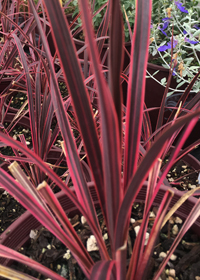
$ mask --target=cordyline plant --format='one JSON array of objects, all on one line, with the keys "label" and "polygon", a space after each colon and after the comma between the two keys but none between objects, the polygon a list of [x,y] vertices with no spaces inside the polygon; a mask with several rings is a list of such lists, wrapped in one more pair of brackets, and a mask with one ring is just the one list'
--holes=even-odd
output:
[{"label": "cordyline plant", "polygon": [[[25,145],[29,145],[33,147],[33,151],[45,161],[49,161],[49,163],[53,163],[57,166],[62,161],[63,157],[62,149],[54,145],[59,132],[58,126],[53,118],[53,107],[49,90],[47,75],[45,71],[46,64],[42,63],[42,56],[39,54],[44,53],[39,35],[36,26],[33,15],[27,18],[27,13],[20,12],[23,1],[13,1],[10,3],[7,1],[1,1],[2,8],[0,13],[1,17],[1,32],[3,37],[2,41],[0,62],[1,68],[0,73],[1,79],[9,74],[11,80],[10,84],[1,94],[1,128],[4,132],[17,138],[15,130],[18,125],[26,125],[27,132],[31,132],[31,142],[28,143],[24,136],[22,131],[18,138]],[[33,166],[31,161],[29,170],[23,160],[23,155],[12,149],[15,156],[15,160],[19,159],[23,168],[26,170],[30,179],[36,186],[45,179],[45,173],[42,173],[37,166]],[[27,99],[18,110],[11,108],[11,103],[13,98],[15,99],[18,92],[23,93]],[[1,155],[1,158],[5,158],[8,164],[14,157],[6,155]],[[64,104],[67,111],[70,111],[70,104],[69,100],[65,100]],[[58,79],[62,82],[61,71],[56,73]],[[46,31],[48,26],[43,21],[43,26]],[[54,121],[54,129],[53,134],[51,130]],[[28,109],[25,108],[28,103]],[[10,121],[9,125],[5,124]]]},{"label": "cordyline plant", "polygon": [[[123,58],[123,29],[120,0],[108,0],[108,16],[110,20],[109,58],[108,83],[101,66],[92,25],[92,17],[88,0],[79,1],[87,47],[91,65],[91,71],[90,82],[93,78],[93,84],[98,102],[99,119],[97,120],[90,101],[90,91],[86,86],[69,27],[59,2],[54,0],[39,1],[42,7],[44,2],[46,12],[48,16],[60,65],[70,96],[77,123],[83,140],[83,145],[92,176],[100,207],[104,217],[110,242],[111,254],[108,253],[103,237],[90,191],[88,187],[80,161],[80,157],[66,110],[58,85],[58,79],[53,58],[49,48],[47,38],[41,23],[41,19],[36,11],[33,0],[29,0],[30,11],[34,16],[42,41],[45,53],[41,59],[41,63],[48,66],[46,73],[51,96],[51,100],[63,140],[62,145],[74,188],[72,189],[54,172],[40,155],[36,144],[31,151],[23,142],[17,141],[1,130],[0,137],[1,142],[22,154],[24,161],[31,162],[53,182],[56,186],[62,190],[86,219],[98,244],[101,260],[95,263],[85,248],[49,185],[46,181],[40,182],[37,189],[32,183],[18,164],[14,161],[9,168],[16,180],[4,170],[0,168],[0,175],[1,185],[19,201],[26,208],[71,251],[85,275],[89,279],[96,279],[139,280],[146,279],[150,260],[167,210],[173,194],[172,188],[166,192],[160,204],[147,244],[145,246],[145,237],[149,219],[149,213],[156,195],[167,173],[173,164],[184,142],[199,118],[198,97],[195,104],[182,111],[178,117],[181,105],[177,113],[171,115],[167,124],[162,127],[162,107],[160,110],[157,133],[152,140],[145,151],[141,141],[145,131],[148,136],[148,123],[144,114],[145,79],[148,55],[150,25],[151,19],[151,1],[147,0],[136,1],[136,14],[132,45],[129,77],[128,78],[127,105],[125,111],[122,103],[121,73]],[[133,252],[127,268],[126,258],[128,233],[131,209],[136,197],[147,180],[147,190],[142,224],[134,244]],[[0,256],[19,261],[33,268],[51,279],[64,279],[40,264],[0,244]],[[200,201],[198,200],[188,217],[153,279],[157,280],[182,237],[199,215]],[[175,138],[178,132],[181,134],[162,174],[160,173],[161,159]],[[0,265],[0,275],[8,278],[29,279],[33,278]],[[31,109],[32,134],[36,133],[34,143],[38,141],[37,131],[33,124],[38,124],[34,119],[34,110]],[[24,66],[26,64],[20,44],[14,35]],[[27,67],[26,76],[26,84],[30,91],[29,71]]]}]

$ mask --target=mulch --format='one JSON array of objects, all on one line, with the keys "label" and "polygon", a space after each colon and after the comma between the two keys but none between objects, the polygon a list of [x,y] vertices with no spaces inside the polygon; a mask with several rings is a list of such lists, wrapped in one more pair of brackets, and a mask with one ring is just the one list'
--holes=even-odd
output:
[{"label": "mulch", "polygon": [[[30,242],[19,251],[53,270],[69,280],[82,280],[86,279],[73,257],[64,245],[48,231],[43,228],[41,228],[35,232],[35,238],[30,238]],[[166,269],[161,276],[162,280],[172,279],[185,280],[197,280],[200,275],[200,238],[190,230],[184,237],[174,253],[177,259],[169,261]],[[149,272],[149,280],[152,279],[153,273],[159,266],[162,260],[161,253],[168,251],[176,235],[173,234],[173,228],[175,224],[179,230],[183,224],[179,222],[177,224],[175,216],[165,225],[161,232],[151,260],[151,267],[152,273]],[[22,214],[25,210],[19,203],[6,192],[0,189],[0,217],[1,233]],[[173,167],[169,173],[168,178],[172,178],[171,182],[173,186],[181,190],[191,189],[191,186],[197,185],[198,181],[198,173],[188,167],[182,161],[179,164]],[[136,220],[136,222],[130,224],[130,228],[129,232],[131,243],[128,244],[127,257],[129,262],[132,250],[132,249],[136,235],[135,228],[139,223],[143,215],[144,204],[135,204],[132,210],[131,218]],[[88,239],[92,233],[87,224],[81,224],[81,216],[76,215],[71,221],[79,235],[85,245]],[[14,262],[12,267],[39,279],[45,279],[45,277],[19,263]],[[92,251],[90,254],[94,261],[98,261],[100,258],[98,251]],[[147,230],[150,234],[151,226],[151,222]],[[106,242],[109,251],[109,239]],[[103,227],[104,233],[106,233],[106,229]],[[103,218],[101,214],[99,216],[102,220]],[[156,209],[151,210],[156,213]]]}]

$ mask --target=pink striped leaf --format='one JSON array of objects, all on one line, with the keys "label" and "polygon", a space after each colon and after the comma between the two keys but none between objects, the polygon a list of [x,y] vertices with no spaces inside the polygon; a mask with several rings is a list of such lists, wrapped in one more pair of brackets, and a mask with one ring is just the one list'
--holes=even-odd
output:
[{"label": "pink striped leaf", "polygon": [[73,241],[61,228],[57,221],[55,220],[50,212],[46,207],[43,201],[39,197],[35,192],[35,196],[31,195],[29,191],[23,187],[11,177],[8,173],[1,169],[0,170],[0,177],[2,186],[6,190],[12,195],[26,208],[36,217],[36,219],[50,231],[64,244],[72,251],[75,257],[84,271],[88,273],[92,266],[93,262],[88,254],[86,254],[87,251],[84,252],[78,245],[78,244]]},{"label": "pink striped leaf", "polygon": [[111,22],[109,46],[109,85],[113,99],[118,118],[119,132],[120,133],[119,137],[121,138],[122,111],[122,103],[123,96],[122,91],[121,80],[120,78],[122,70],[124,54],[123,45],[124,45],[123,20],[121,10],[120,2],[118,1],[112,1],[114,0],[110,1],[109,2],[111,6]]},{"label": "pink striped leaf", "polygon": [[[97,228],[99,228],[98,220],[97,219],[93,202],[85,180],[73,135],[71,129],[64,105],[58,86],[53,62],[45,35],[40,22],[39,17],[34,8],[33,0],[30,1],[38,28],[38,29],[43,40],[43,44],[49,64],[51,74],[50,85],[50,91],[55,112],[62,135],[64,142],[67,162],[79,202],[88,213],[95,223]],[[83,79],[77,59],[74,46],[71,42],[61,43],[60,40],[65,39],[71,40],[71,35],[69,31],[69,27],[65,27],[66,34],[59,34],[59,38],[56,41],[60,47],[65,59],[63,59],[64,67],[68,72],[70,68],[70,74],[64,72],[66,76],[66,80],[69,90],[74,92],[71,95],[72,101],[75,97],[78,110],[78,115],[84,129],[82,129],[83,133],[89,140],[90,144],[88,148],[92,154],[91,158],[98,161],[94,163],[96,174],[99,178],[98,184],[101,182],[102,178],[97,170],[99,170],[99,164],[97,167],[97,162],[99,163],[100,158],[95,156],[95,152],[98,152],[99,142],[94,140],[98,138],[97,137],[89,101],[88,94],[84,91],[85,87],[82,88],[83,83]],[[50,18],[56,21],[51,24],[55,29],[56,24],[61,24],[60,20],[63,20],[63,26],[66,26],[66,20],[64,16],[59,3],[52,1],[47,1],[46,5],[47,11],[51,14]],[[57,27],[53,33],[59,33]],[[92,151],[95,145],[98,150]],[[70,67],[74,66],[75,67],[74,72]],[[70,47],[68,48],[63,48],[63,45]],[[64,63],[64,60],[68,58],[69,60]],[[73,57],[74,61],[69,62]],[[58,16],[54,14],[58,12]],[[79,72],[75,72],[77,68]],[[82,81],[81,83],[77,82],[80,80]],[[95,133],[95,135],[91,134],[91,133]],[[87,135],[84,134],[86,132]]]},{"label": "pink striped leaf", "polygon": [[137,2],[136,8],[136,12],[134,30],[132,42],[130,69],[128,89],[127,106],[126,122],[125,139],[125,148],[124,187],[126,191],[129,181],[132,176],[136,171],[138,162],[139,154],[139,147],[142,128],[143,109],[144,105],[145,87],[145,79],[148,56],[149,44],[150,27],[151,19],[151,0],[141,0],[139,5]]},{"label": "pink striped leaf", "polygon": [[92,28],[92,24],[91,13],[88,1],[84,1],[80,0],[80,5],[82,13],[82,18],[85,32],[86,36],[86,42],[88,46],[89,55],[91,60],[99,95],[98,94],[99,101],[100,111],[102,150],[103,155],[104,187],[106,206],[106,211],[107,223],[109,234],[111,238],[111,247],[113,250],[114,230],[116,221],[116,217],[122,197],[121,188],[121,154],[119,136],[119,129],[116,112],[110,91],[105,80],[105,78],[102,73],[97,49],[95,40],[94,39],[94,32]]},{"label": "pink striped leaf", "polygon": [[113,275],[112,276],[112,271],[115,265],[115,261],[111,260],[112,261],[102,261],[96,262],[94,266],[93,267],[90,279],[101,280],[113,280],[115,279]]},{"label": "pink striped leaf", "polygon": [[168,140],[179,128],[188,123],[192,121],[193,119],[197,121],[200,114],[200,110],[197,111],[181,118],[177,119],[173,126],[168,127],[157,139],[151,147],[147,152],[141,162],[131,180],[123,201],[120,209],[118,217],[118,221],[116,229],[116,248],[120,248],[124,244],[127,234],[124,221],[127,220],[129,211],[135,198],[147,177],[151,169],[164,150],[165,147]]},{"label": "pink striped leaf", "polygon": [[63,277],[62,277],[48,268],[35,261],[34,260],[27,257],[5,246],[0,244],[0,256],[18,261],[36,270],[47,277],[48,277],[53,280],[63,280]]},{"label": "pink striped leaf", "polygon": [[[101,232],[94,222],[92,218],[91,217],[91,213],[86,212],[80,203],[72,190],[65,185],[65,184],[57,174],[51,170],[45,162],[37,155],[32,151],[17,141],[0,131],[0,140],[7,144],[8,145],[20,151],[25,155],[26,155],[28,159],[31,159],[33,163],[37,165],[60,189],[64,191],[64,192],[74,204],[77,208],[85,217],[95,236],[100,248],[104,248],[103,249],[105,253],[104,255],[107,256],[107,249],[106,251],[105,245],[102,238]],[[23,199],[20,200],[19,196],[17,198],[17,195],[22,195],[21,194],[21,192],[20,192],[16,194],[17,200],[18,199],[23,202]],[[28,201],[26,206],[24,203],[24,207],[28,207],[29,203]],[[1,172],[6,172],[2,170]],[[11,188],[12,184],[10,184]],[[9,191],[10,193],[10,189],[9,187]]]},{"label": "pink striped leaf", "polygon": [[158,280],[159,278],[159,277],[167,264],[171,256],[177,247],[181,240],[185,234],[193,224],[199,216],[200,206],[200,199],[198,199],[198,200],[190,212],[188,216],[178,234],[170,248],[165,259],[163,261],[158,269],[155,276],[154,276],[153,280]]}]

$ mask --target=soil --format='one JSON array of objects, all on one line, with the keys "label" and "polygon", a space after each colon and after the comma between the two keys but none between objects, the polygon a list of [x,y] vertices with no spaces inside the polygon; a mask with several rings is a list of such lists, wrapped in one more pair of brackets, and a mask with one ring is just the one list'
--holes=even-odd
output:
[{"label": "soil", "polygon": [[[33,229],[34,240],[30,238],[30,242],[19,251],[55,271],[64,277],[71,280],[86,279],[75,260],[64,245],[48,231],[41,227],[38,231]],[[191,231],[188,231],[179,245],[174,254],[176,256],[176,260],[170,260],[166,269],[161,276],[162,280],[168,279],[167,273],[170,273],[176,276],[176,277],[170,279],[187,280],[193,279],[196,280],[195,276],[200,276],[200,238]],[[168,180],[171,181],[172,185],[180,190],[185,190],[193,188],[198,182],[198,173],[186,166],[186,163],[180,161],[176,166],[171,169],[168,175]],[[182,222],[176,222],[177,217],[175,217],[170,219],[170,220],[161,231],[158,242],[151,260],[151,271],[155,271],[163,259],[160,255],[161,252],[167,252],[175,237],[175,236],[172,232],[174,227],[180,229]],[[1,190],[0,199],[0,209],[1,231],[2,232],[19,216],[26,210],[15,200],[8,193]],[[143,204],[135,204],[132,210],[132,214],[131,218],[136,220],[134,223],[130,223],[130,230],[129,232],[131,243],[129,241],[129,247],[127,253],[127,259],[129,260],[131,255],[132,249],[136,235],[135,227],[139,225],[143,215]],[[81,223],[81,217],[77,215],[71,221],[82,240],[85,245],[88,239],[92,233],[87,225]],[[12,267],[39,279],[44,279],[46,278],[31,269],[15,262]],[[94,261],[98,261],[100,258],[98,251],[92,251],[90,254]],[[157,209],[155,208],[151,210],[156,214]],[[151,222],[148,228],[149,233],[151,229]],[[109,241],[106,240],[108,248],[109,248]],[[103,222],[103,217],[99,215],[100,220],[101,218]],[[149,273],[152,276],[148,279],[152,279],[153,274]],[[152,222],[155,218],[151,218]]]},{"label": "soil", "polygon": [[[82,280],[86,279],[76,262],[76,261],[69,253],[64,245],[48,231],[43,228],[35,230],[35,239],[32,238],[26,247],[21,248],[20,252],[30,257],[55,271],[64,277],[70,280],[82,279]],[[167,268],[169,273],[175,272],[176,279],[181,280],[196,280],[195,276],[200,276],[200,239],[189,230],[174,253],[177,257],[175,261],[170,260]],[[25,210],[15,199],[2,189],[0,189],[0,234],[21,215]],[[167,176],[172,186],[184,191],[194,188],[198,182],[198,173],[189,167],[183,162],[179,162],[176,166],[172,168]],[[175,237],[171,231],[176,224],[179,230],[182,224],[176,223],[176,218],[174,217],[165,225],[160,234],[158,242],[151,260],[152,271],[156,270],[162,260],[159,256],[161,252],[167,252]],[[136,235],[135,231],[135,227],[139,225],[143,215],[143,204],[137,204],[133,206],[132,215],[132,219],[136,219],[136,223],[130,223],[130,230],[129,232],[131,243],[129,241],[129,248],[127,252],[127,259],[129,260]],[[81,223],[81,216],[75,216],[71,221],[81,238],[86,247],[87,238],[88,239],[92,233],[87,225]],[[13,263],[13,268],[20,270],[39,279],[45,279],[45,278],[27,267],[25,267],[19,263]],[[23,94],[19,94],[12,104],[12,107],[19,108],[22,103]],[[98,261],[100,258],[98,251],[92,251],[90,254],[94,261]],[[169,279],[165,271],[160,278],[163,280]],[[200,150],[195,149],[195,153],[200,160]],[[105,240],[107,245],[109,251],[109,240]],[[150,232],[151,224],[149,224],[148,232]],[[100,219],[104,218],[99,214]],[[156,212],[156,208],[151,210]],[[65,90],[65,86],[61,85]],[[65,91],[65,96],[68,96]],[[7,149],[5,154],[8,154]]]},{"label": "soil", "polygon": [[[33,229],[32,235],[34,232],[35,238],[30,239],[29,244],[21,248],[20,252],[30,257],[60,274],[64,277],[71,280],[82,279],[86,279],[76,262],[76,261],[69,253],[64,245],[48,231],[44,227],[37,230]],[[176,279],[181,280],[195,279],[196,276],[200,276],[200,265],[199,261],[200,253],[200,239],[191,231],[188,232],[183,239],[174,253],[177,257],[175,261],[170,260],[167,268],[169,273],[175,273]],[[180,190],[188,190],[194,188],[198,182],[198,173],[186,165],[184,162],[180,161],[176,166],[172,167],[167,176],[172,186]],[[0,230],[2,232],[22,214],[25,210],[19,203],[6,192],[0,189],[0,219],[1,225]],[[179,230],[183,223],[176,223],[176,218],[171,218],[170,223],[167,223],[160,233],[159,239],[152,258],[151,259],[151,271],[155,271],[163,259],[159,256],[161,252],[167,252],[175,237],[175,236],[172,232],[173,227],[176,226]],[[131,243],[129,243],[129,248],[127,252],[127,258],[129,261],[136,236],[135,227],[139,225],[143,215],[143,204],[136,204],[133,208],[131,218],[137,221],[134,223],[130,223],[130,230],[129,232]],[[80,216],[75,216],[71,221],[86,247],[86,242],[92,233],[87,225],[82,225]],[[19,263],[13,263],[12,267],[39,279],[46,279],[43,276]],[[94,261],[98,261],[100,258],[98,251],[89,252]],[[161,280],[166,280],[167,276],[166,271],[161,276]],[[150,232],[151,224],[149,224],[148,232]],[[99,218],[103,220],[103,217],[99,214]],[[109,241],[107,240],[107,244],[109,249]],[[156,215],[156,208],[153,209]]]},{"label": "soil", "polygon": [[6,229],[7,229],[9,225],[13,223],[16,219],[26,211],[26,209],[19,204],[21,203],[18,202],[11,196],[5,191],[2,189],[0,189],[0,233],[1,233]]},{"label": "soil", "polygon": [[[76,261],[64,245],[48,231],[44,228],[39,228],[41,229],[30,232],[32,237],[28,245],[21,248],[20,252],[28,256],[55,271],[64,277],[71,280],[86,280],[86,279],[76,262]],[[168,274],[176,276],[170,279],[189,280],[196,280],[195,277],[200,275],[200,268],[199,264],[200,252],[200,238],[190,230],[185,235],[175,251],[160,279],[167,280]],[[152,279],[154,273],[162,261],[162,254],[165,254],[169,249],[177,233],[174,228],[180,229],[182,225],[182,220],[176,217],[172,217],[168,223],[162,229],[150,263],[151,263],[151,273],[149,270],[149,280]],[[132,210],[131,221],[129,229],[130,242],[128,243],[127,258],[129,263],[136,234],[136,228],[141,224],[144,208],[144,204],[140,203],[135,203]],[[87,224],[81,224],[81,216],[76,215],[71,221],[85,246],[88,239],[92,233]],[[12,266],[12,267],[39,279],[45,279],[45,277],[30,269],[16,262]],[[157,209],[155,206],[151,212],[151,216],[149,225],[147,231],[149,234],[151,229]],[[100,260],[99,250],[96,250],[89,253],[95,262]],[[103,233],[106,234],[103,222],[102,225]],[[106,243],[109,250],[109,242],[107,238]],[[103,219],[101,213],[98,218]]]}]

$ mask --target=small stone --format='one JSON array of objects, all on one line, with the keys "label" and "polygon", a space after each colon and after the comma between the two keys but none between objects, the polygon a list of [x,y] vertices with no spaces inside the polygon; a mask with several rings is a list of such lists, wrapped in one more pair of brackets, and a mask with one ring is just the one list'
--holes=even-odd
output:
[{"label": "small stone", "polygon": [[170,260],[175,261],[177,258],[177,256],[173,254],[172,254],[170,258]]},{"label": "small stone", "polygon": [[134,229],[137,237],[138,234],[140,229],[140,226],[136,226]]},{"label": "small stone", "polygon": [[130,221],[130,223],[133,223],[131,224],[135,223],[135,219],[133,218],[131,218]]},{"label": "small stone", "polygon": [[146,232],[145,241],[144,245],[147,245],[149,238],[149,234],[150,233]]},{"label": "small stone", "polygon": [[103,239],[104,241],[108,239],[108,234],[106,232],[103,236]]},{"label": "small stone", "polygon": [[30,145],[30,142],[28,141],[26,141],[26,145]]},{"label": "small stone", "polygon": [[49,243],[47,246],[47,249],[51,250],[49,249],[51,249],[51,245]]},{"label": "small stone", "polygon": [[168,180],[169,182],[173,182],[175,180],[173,178],[169,178]]},{"label": "small stone", "polygon": [[169,269],[169,271],[168,275],[174,278],[176,277],[176,273],[175,269]]},{"label": "small stone", "polygon": [[85,222],[87,222],[85,217],[83,216],[81,216],[81,222],[83,225],[87,223]]},{"label": "small stone", "polygon": [[150,217],[154,218],[155,216],[154,212],[152,210],[150,213]]},{"label": "small stone", "polygon": [[195,189],[196,187],[196,185],[190,185],[191,190],[192,189]]},{"label": "small stone", "polygon": [[174,219],[172,218],[170,218],[169,221],[170,224],[174,224]]},{"label": "small stone", "polygon": [[38,231],[36,230],[31,230],[29,236],[31,239],[35,240],[37,237]]},{"label": "small stone", "polygon": [[159,258],[163,258],[163,259],[168,255],[164,252],[162,252],[159,254]]},{"label": "small stone", "polygon": [[187,165],[182,165],[182,168],[186,169],[187,167]]},{"label": "small stone", "polygon": [[88,239],[86,244],[87,246],[87,250],[88,252],[100,250],[99,249],[97,245],[96,239],[94,235],[91,235]]},{"label": "small stone", "polygon": [[195,276],[195,280],[200,280],[200,276]]},{"label": "small stone", "polygon": [[60,275],[65,278],[67,277],[68,268],[67,270],[66,266],[63,265],[61,269],[61,271]]},{"label": "small stone", "polygon": [[59,263],[57,266],[57,270],[58,272],[61,268],[61,265]]},{"label": "small stone", "polygon": [[200,174],[199,172],[198,178],[197,182],[198,180],[198,184],[200,184]]},{"label": "small stone", "polygon": [[177,235],[179,230],[177,225],[174,225],[172,229],[172,233],[173,235]]},{"label": "small stone", "polygon": [[69,248],[63,256],[63,258],[69,260],[71,256]]},{"label": "small stone", "polygon": [[183,222],[182,219],[181,219],[178,217],[175,218],[175,223],[180,224],[184,223]]}]

